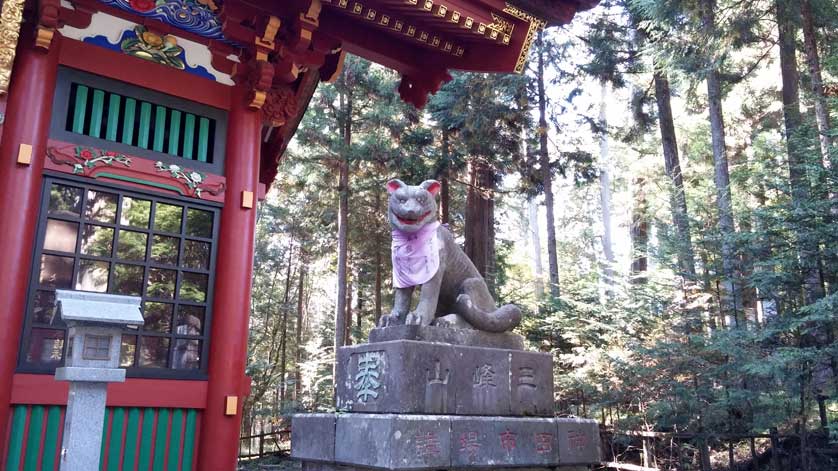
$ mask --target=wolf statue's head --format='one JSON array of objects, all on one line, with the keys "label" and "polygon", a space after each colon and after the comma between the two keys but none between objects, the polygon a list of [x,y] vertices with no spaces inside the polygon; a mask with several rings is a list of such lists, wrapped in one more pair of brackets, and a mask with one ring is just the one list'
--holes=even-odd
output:
[{"label": "wolf statue's head", "polygon": [[440,192],[441,184],[435,180],[427,180],[417,186],[408,185],[396,178],[388,182],[386,186],[389,196],[389,203],[388,218],[393,228],[409,233],[418,231],[427,224],[436,220],[437,214],[436,195]]}]

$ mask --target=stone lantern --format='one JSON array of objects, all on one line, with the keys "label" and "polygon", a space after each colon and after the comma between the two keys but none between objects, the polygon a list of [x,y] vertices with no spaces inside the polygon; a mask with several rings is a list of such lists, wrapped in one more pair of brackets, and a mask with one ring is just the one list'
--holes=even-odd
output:
[{"label": "stone lantern", "polygon": [[70,382],[68,401],[65,417],[60,466],[60,471],[87,471],[99,468],[108,382],[125,382],[125,370],[119,367],[122,331],[125,326],[141,326],[144,322],[140,309],[141,301],[139,297],[72,291],[56,290],[56,306],[58,314],[68,327],[68,349],[64,367],[58,368],[55,374],[56,380]]}]

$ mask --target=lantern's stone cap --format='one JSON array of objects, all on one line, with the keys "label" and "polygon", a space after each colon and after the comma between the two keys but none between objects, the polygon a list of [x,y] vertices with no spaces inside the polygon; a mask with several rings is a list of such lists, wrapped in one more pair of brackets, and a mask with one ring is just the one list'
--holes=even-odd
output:
[{"label": "lantern's stone cap", "polygon": [[56,290],[56,303],[58,314],[63,321],[87,322],[101,324],[136,325],[143,325],[144,321],[140,308],[141,302],[141,297],[63,290]]}]

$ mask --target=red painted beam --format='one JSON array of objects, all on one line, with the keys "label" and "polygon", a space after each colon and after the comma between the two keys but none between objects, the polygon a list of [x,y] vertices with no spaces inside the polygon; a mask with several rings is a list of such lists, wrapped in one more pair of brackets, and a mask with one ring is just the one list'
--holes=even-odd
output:
[{"label": "red painted beam", "polygon": [[[124,383],[112,383],[108,385],[107,405],[113,407],[147,407],[204,409],[206,405],[207,381],[128,378]],[[66,405],[69,386],[68,382],[56,381],[52,375],[36,374],[14,374],[11,399],[11,404],[54,405]]]},{"label": "red painted beam", "polygon": [[[16,365],[25,310],[27,290],[40,202],[43,160],[39,156],[44,155],[48,135],[61,41],[54,41],[48,53],[34,49],[33,29],[31,25],[23,25],[11,80],[0,152],[0,213],[0,301],[0,398],[0,444],[6,443],[8,430],[13,377]],[[31,146],[31,164],[19,164],[17,161],[22,146]]]},{"label": "red painted beam", "polygon": [[60,64],[70,67],[119,80],[124,82],[158,91],[189,100],[222,109],[228,109],[230,105],[230,91],[232,87],[201,77],[186,73],[177,69],[126,55],[97,46],[62,37]]}]

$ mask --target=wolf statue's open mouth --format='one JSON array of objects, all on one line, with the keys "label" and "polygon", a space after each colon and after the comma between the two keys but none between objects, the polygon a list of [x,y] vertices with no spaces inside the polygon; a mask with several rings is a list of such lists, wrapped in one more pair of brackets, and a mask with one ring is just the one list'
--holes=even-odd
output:
[{"label": "wolf statue's open mouth", "polygon": [[399,222],[406,225],[414,225],[424,220],[431,213],[430,211],[425,213],[418,218],[414,219],[402,217],[394,213],[394,214]]}]

